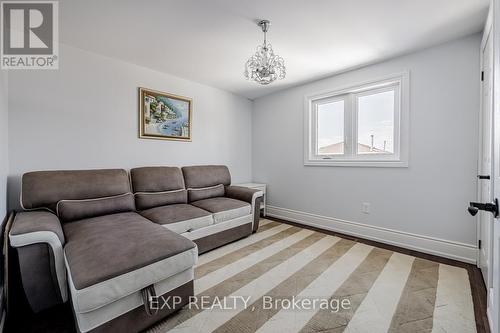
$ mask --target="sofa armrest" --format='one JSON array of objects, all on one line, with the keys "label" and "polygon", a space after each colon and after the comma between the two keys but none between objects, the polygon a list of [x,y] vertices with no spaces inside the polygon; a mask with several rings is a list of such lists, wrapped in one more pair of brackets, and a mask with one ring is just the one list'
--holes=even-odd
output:
[{"label": "sofa armrest", "polygon": [[11,245],[14,247],[19,247],[39,243],[45,243],[56,246],[62,247],[65,242],[64,236],[61,224],[57,216],[52,213],[45,211],[34,211],[30,212],[25,212],[17,213],[12,226],[9,236]]},{"label": "sofa armrest", "polygon": [[227,186],[225,189],[225,196],[230,198],[239,200],[244,201],[253,205],[255,202],[255,198],[263,196],[263,192],[259,190],[249,188],[240,186]]},{"label": "sofa armrest", "polygon": [[252,213],[253,217],[252,226],[252,232],[255,233],[258,229],[260,217],[260,207],[262,200],[263,195],[264,195],[263,191],[240,186],[227,186],[225,189],[225,195],[226,197],[239,200],[244,201],[252,205]]},{"label": "sofa armrest", "polygon": [[[31,211],[17,213],[14,219],[9,235],[10,245],[17,249],[24,288],[27,293],[32,293],[32,295],[27,295],[29,301],[35,311],[45,308],[47,301],[37,299],[41,297],[36,295],[42,287],[46,289],[47,285],[42,281],[52,281],[57,282],[57,295],[63,303],[68,299],[67,290],[63,248],[65,241],[63,230],[60,221],[56,215],[47,211]],[[46,272],[41,275],[50,275],[54,274],[56,276],[31,276],[34,275],[40,275],[40,272]],[[50,267],[46,269],[47,264],[48,262]],[[51,274],[47,273],[48,270]]]}]

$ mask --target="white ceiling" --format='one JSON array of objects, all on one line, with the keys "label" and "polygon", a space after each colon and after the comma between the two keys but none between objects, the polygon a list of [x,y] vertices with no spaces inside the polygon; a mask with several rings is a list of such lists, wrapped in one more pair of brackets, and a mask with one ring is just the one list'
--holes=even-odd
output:
[{"label": "white ceiling", "polygon": [[[281,89],[330,75],[347,69],[382,60],[477,32],[483,28],[489,0],[136,0],[60,0],[60,34],[61,42],[104,55],[122,59],[126,61],[220,88],[253,99]],[[284,57],[287,70],[287,78],[267,86],[260,86],[243,78],[244,63],[262,41],[262,33],[254,21],[261,18],[269,19],[272,23],[268,36],[276,53]]]}]

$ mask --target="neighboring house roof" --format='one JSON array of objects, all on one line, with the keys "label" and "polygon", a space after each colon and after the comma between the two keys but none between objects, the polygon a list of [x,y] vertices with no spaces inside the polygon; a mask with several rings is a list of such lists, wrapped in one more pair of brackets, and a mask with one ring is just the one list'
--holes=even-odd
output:
[{"label": "neighboring house roof", "polygon": [[[322,154],[342,154],[344,150],[344,142],[340,142],[338,143],[337,143],[322,147],[319,148],[319,153]],[[374,147],[372,151],[371,149],[372,148],[368,145],[358,143],[358,152],[363,153],[372,152],[387,153],[391,153]]]}]

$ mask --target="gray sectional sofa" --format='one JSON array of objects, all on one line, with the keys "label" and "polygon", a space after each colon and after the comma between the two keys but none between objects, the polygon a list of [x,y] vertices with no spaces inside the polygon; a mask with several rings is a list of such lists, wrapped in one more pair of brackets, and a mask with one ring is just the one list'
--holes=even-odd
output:
[{"label": "gray sectional sofa", "polygon": [[[65,171],[40,171],[23,174],[21,200],[24,211],[16,214],[9,236],[11,246],[17,249],[23,287],[32,309],[37,312],[63,302],[71,301],[77,329],[81,332],[136,332],[144,329],[185,305],[193,293],[194,268],[198,254],[249,235],[258,228],[259,210],[262,192],[242,187],[232,186],[229,170],[224,166],[189,166],[181,169],[176,167],[145,167],[132,169],[129,173],[120,169]],[[180,296],[180,302],[158,310],[151,308],[148,299],[153,295]]]}]

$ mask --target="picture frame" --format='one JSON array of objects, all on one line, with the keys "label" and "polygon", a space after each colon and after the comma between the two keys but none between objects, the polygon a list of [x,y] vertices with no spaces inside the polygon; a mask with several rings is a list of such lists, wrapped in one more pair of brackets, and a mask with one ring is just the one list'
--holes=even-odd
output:
[{"label": "picture frame", "polygon": [[187,97],[172,94],[146,88],[139,86],[139,137],[146,139],[173,140],[174,141],[192,141],[192,99]]}]

